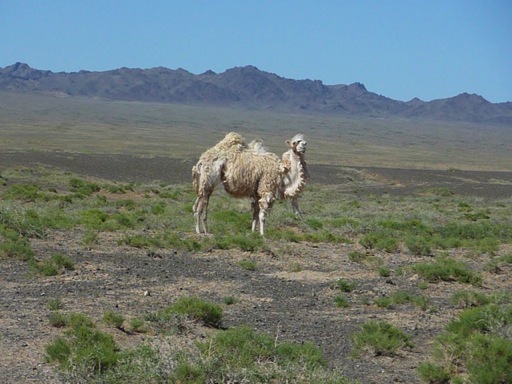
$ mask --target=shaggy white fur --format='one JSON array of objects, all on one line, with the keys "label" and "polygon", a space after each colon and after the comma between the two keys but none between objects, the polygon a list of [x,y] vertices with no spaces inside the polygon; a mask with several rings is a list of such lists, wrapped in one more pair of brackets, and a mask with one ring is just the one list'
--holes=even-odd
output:
[{"label": "shaggy white fur", "polygon": [[192,169],[193,186],[198,196],[193,207],[197,233],[208,233],[207,220],[207,210],[210,197],[216,186],[222,183],[227,193],[235,197],[248,197],[252,199],[253,218],[251,230],[255,231],[259,225],[259,232],[263,237],[266,217],[276,198],[291,198],[293,210],[297,215],[301,215],[298,205],[298,198],[307,180],[307,173],[304,155],[307,143],[302,135],[296,135],[291,141],[287,141],[290,148],[283,156],[281,160],[274,154],[269,152],[264,148],[261,140],[254,140],[248,146],[238,133],[231,132],[212,148],[204,152],[197,163]]}]

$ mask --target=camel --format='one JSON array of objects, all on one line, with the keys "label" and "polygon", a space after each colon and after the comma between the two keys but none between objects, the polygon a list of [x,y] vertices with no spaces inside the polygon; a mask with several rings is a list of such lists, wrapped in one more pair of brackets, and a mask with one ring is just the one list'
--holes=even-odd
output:
[{"label": "camel", "polygon": [[260,236],[264,237],[265,222],[267,215],[276,199],[291,199],[293,211],[297,216],[302,217],[298,202],[298,197],[302,192],[308,178],[305,156],[307,143],[302,134],[295,135],[292,139],[285,142],[291,148],[283,154],[281,158],[265,149],[260,139],[246,144],[241,134],[230,132],[217,144],[203,153],[197,163],[192,169],[192,177],[194,190],[198,196],[193,207],[195,219],[195,229],[198,234],[208,234],[207,215],[209,199],[215,188],[222,183],[226,192],[230,195],[239,198],[247,197],[252,199],[252,231],[255,232],[259,225]]}]

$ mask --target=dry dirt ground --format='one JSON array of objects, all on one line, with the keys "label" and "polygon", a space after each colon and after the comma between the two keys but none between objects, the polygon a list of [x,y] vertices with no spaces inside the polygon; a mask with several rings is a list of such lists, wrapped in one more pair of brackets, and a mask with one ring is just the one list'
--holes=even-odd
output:
[{"label": "dry dirt ground", "polygon": [[[271,244],[269,248],[287,246],[286,256],[279,256],[280,252],[251,253],[215,250],[196,253],[167,249],[155,254],[142,250],[118,245],[115,234],[102,234],[99,243],[87,248],[80,244],[83,234],[76,230],[54,233],[48,238],[33,240],[32,245],[40,258],[58,252],[65,254],[76,263],[76,270],[54,277],[30,276],[26,263],[13,260],[0,260],[0,383],[59,383],[53,367],[44,361],[44,347],[63,331],[48,324],[49,299],[61,298],[64,312],[83,312],[101,323],[102,314],[110,310],[118,311],[128,318],[164,308],[183,296],[198,296],[219,303],[227,296],[236,297],[237,303],[224,307],[223,327],[248,325],[282,340],[311,341],[323,350],[331,367],[341,369],[346,376],[364,383],[420,383],[416,367],[428,358],[435,337],[458,312],[449,299],[454,291],[468,288],[455,282],[430,284],[427,289],[419,291],[417,275],[383,277],[364,264],[351,262],[348,256],[352,250],[361,250],[358,245],[300,244]],[[0,154],[0,169],[13,166],[43,164],[87,175],[128,182],[141,182],[159,180],[169,183],[188,183],[191,163],[161,158],[142,159],[126,156],[92,156],[69,154],[19,153],[15,154]],[[419,189],[445,187],[459,194],[474,194],[489,198],[511,197],[512,193],[512,173],[375,169],[364,169],[365,175],[371,175],[373,183],[354,192],[348,181],[346,193],[392,193],[407,194]],[[400,351],[395,356],[373,356],[367,353],[356,359],[351,357],[351,335],[369,320],[387,320],[413,336],[414,348]],[[399,290],[404,290],[430,297],[430,305],[438,311],[424,311],[412,304],[406,304],[387,309],[363,303]],[[321,184],[336,178],[342,185],[356,173],[333,167],[311,166],[313,182]],[[509,289],[512,272],[509,267],[498,274],[483,272],[483,290],[487,292]],[[331,286],[340,278],[356,280],[358,289],[346,295],[351,305],[343,310],[335,306],[333,301],[338,292]],[[142,334],[129,335],[117,330],[109,329],[123,347],[142,342],[154,342],[154,336]],[[392,270],[416,261],[407,253],[383,254],[379,255]],[[200,338],[213,331],[198,324],[185,337]],[[257,269],[253,272],[242,269],[237,262],[248,257],[257,261]],[[476,262],[466,258],[465,262],[476,268]],[[300,271],[293,272],[295,263],[300,263]]]}]

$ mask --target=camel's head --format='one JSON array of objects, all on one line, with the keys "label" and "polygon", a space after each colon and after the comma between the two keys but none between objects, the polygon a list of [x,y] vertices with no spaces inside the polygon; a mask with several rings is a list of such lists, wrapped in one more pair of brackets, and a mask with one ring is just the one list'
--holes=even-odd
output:
[{"label": "camel's head", "polygon": [[304,134],[296,134],[291,140],[287,140],[286,143],[294,152],[302,155],[305,154],[306,150],[307,142],[304,138]]}]

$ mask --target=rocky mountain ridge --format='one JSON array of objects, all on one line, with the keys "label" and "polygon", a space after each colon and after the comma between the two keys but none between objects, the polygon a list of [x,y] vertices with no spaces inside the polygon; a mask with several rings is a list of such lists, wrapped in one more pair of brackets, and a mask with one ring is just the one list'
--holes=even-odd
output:
[{"label": "rocky mountain ridge", "polygon": [[85,71],[73,72],[56,72],[35,69],[24,63],[16,63],[0,69],[0,91],[55,93],[60,95],[93,97],[111,100],[195,104],[292,112],[321,113],[355,115],[378,117],[399,117],[482,123],[512,124],[512,102],[492,103],[478,95],[465,93],[453,97],[426,102],[416,98],[407,102],[399,101],[368,91],[362,83],[326,85],[321,80],[294,80],[263,71],[253,66],[235,67],[218,74],[210,70],[197,75],[181,68],[174,70],[163,67],[144,69],[123,68],[98,72]]}]

